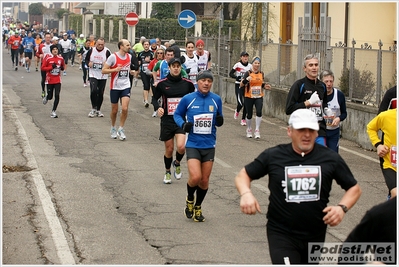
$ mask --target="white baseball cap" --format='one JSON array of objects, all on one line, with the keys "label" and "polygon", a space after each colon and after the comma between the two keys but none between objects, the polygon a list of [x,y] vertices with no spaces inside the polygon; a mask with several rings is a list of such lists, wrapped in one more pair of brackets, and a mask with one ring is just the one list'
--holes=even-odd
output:
[{"label": "white baseball cap", "polygon": [[80,34],[79,38],[80,37],[83,38],[84,36],[84,34]]},{"label": "white baseball cap", "polygon": [[52,41],[56,41],[60,39],[59,38],[55,36],[52,38]]},{"label": "white baseball cap", "polygon": [[311,129],[318,131],[319,130],[319,126],[317,118],[314,112],[313,112],[308,109],[298,109],[292,113],[289,119],[289,125],[293,127],[291,128],[298,129],[302,129],[306,128]]}]

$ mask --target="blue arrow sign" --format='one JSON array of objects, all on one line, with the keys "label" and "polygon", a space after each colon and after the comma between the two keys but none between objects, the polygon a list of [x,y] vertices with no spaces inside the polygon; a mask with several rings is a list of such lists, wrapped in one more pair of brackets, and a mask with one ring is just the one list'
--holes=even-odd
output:
[{"label": "blue arrow sign", "polygon": [[196,21],[196,16],[194,12],[190,10],[184,10],[180,12],[178,16],[178,22],[180,26],[187,29],[193,27]]}]

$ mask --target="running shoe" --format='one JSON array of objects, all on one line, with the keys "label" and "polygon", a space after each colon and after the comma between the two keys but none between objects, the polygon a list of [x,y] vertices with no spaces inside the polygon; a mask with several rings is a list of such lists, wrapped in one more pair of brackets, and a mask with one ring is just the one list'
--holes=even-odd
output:
[{"label": "running shoe", "polygon": [[104,117],[104,114],[99,110],[97,110],[96,113],[97,117]]},{"label": "running shoe", "polygon": [[247,129],[246,132],[246,137],[248,138],[252,138],[252,129]]},{"label": "running shoe", "polygon": [[234,112],[234,119],[237,119],[239,115],[239,111],[238,113],[236,109]]},{"label": "running shoe", "polygon": [[28,66],[27,71],[29,74],[30,72],[30,68]]},{"label": "running shoe", "polygon": [[38,72],[38,68],[36,68],[36,72]]},{"label": "running shoe", "polygon": [[240,124],[243,126],[246,126],[246,120],[244,119],[242,119]]},{"label": "running shoe", "polygon": [[87,83],[85,83],[84,82],[83,87],[87,87]]},{"label": "running shoe", "polygon": [[43,97],[41,98],[45,97],[45,91],[42,91],[41,97]]},{"label": "running shoe", "polygon": [[124,141],[126,138],[126,134],[125,136],[124,129],[120,127],[119,128],[117,132],[117,135],[119,139],[119,140]]},{"label": "running shoe", "polygon": [[194,214],[194,201],[189,201],[186,196],[186,207],[184,211],[186,216],[188,219],[192,219]]},{"label": "running shoe", "polygon": [[139,79],[135,78],[134,77],[133,82],[134,87],[138,86],[137,85],[138,80]]},{"label": "running shoe", "polygon": [[[48,101],[47,96],[45,96],[42,98],[42,102],[45,106],[46,105]],[[42,93],[42,95],[43,95],[43,94]]]},{"label": "running shoe", "polygon": [[66,76],[67,75],[65,70],[63,73],[63,76]]},{"label": "running shoe", "polygon": [[18,69],[17,65],[15,68],[15,71],[19,70]]},{"label": "running shoe", "polygon": [[171,174],[170,172],[166,172],[164,176],[164,178],[163,183],[166,184],[171,184]]},{"label": "running shoe", "polygon": [[96,116],[96,110],[94,109],[92,109],[88,115],[88,117],[92,118]]},{"label": "running shoe", "polygon": [[58,117],[55,111],[54,110],[51,112],[51,116],[49,117],[54,118],[58,118]]},{"label": "running shoe", "polygon": [[115,127],[111,127],[110,134],[111,132],[111,137],[112,139],[116,139],[117,137],[117,131]]},{"label": "running shoe", "polygon": [[149,105],[148,101],[144,101],[144,105],[146,109],[147,107],[148,109]]},{"label": "running shoe", "polygon": [[196,222],[204,222],[205,220],[204,216],[202,214],[201,206],[195,206],[194,209],[194,213],[193,220]]},{"label": "running shoe", "polygon": [[74,67],[74,64],[72,62],[71,67]]},{"label": "running shoe", "polygon": [[82,70],[82,68],[83,67],[79,66],[79,70]]},{"label": "running shoe", "polygon": [[180,180],[182,176],[180,164],[178,165],[176,165],[176,159],[174,162],[173,160],[174,174],[175,179],[179,180],[179,178]]},{"label": "running shoe", "polygon": [[157,111],[154,111],[152,115],[152,117],[157,117]]},{"label": "running shoe", "polygon": [[255,130],[254,135],[255,139],[260,139],[260,134],[259,130]]}]

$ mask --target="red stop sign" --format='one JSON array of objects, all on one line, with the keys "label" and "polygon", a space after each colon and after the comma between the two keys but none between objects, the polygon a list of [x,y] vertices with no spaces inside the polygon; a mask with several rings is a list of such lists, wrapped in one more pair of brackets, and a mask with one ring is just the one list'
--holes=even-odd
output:
[{"label": "red stop sign", "polygon": [[130,26],[134,26],[139,22],[139,18],[137,14],[135,12],[131,12],[127,14],[125,18],[126,23]]}]

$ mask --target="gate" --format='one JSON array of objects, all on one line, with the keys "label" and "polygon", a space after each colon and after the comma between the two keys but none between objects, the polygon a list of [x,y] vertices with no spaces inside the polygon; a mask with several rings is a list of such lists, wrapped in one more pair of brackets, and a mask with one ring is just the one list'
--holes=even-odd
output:
[{"label": "gate", "polygon": [[327,17],[326,25],[324,29],[316,28],[315,23],[312,28],[305,28],[303,25],[303,18],[299,16],[298,21],[298,31],[299,35],[298,42],[298,49],[297,72],[297,79],[302,78],[303,74],[303,60],[307,54],[316,54],[319,58],[319,67],[320,71],[327,69],[330,69],[331,59],[332,58],[331,51],[330,43],[331,29],[331,17]]}]

